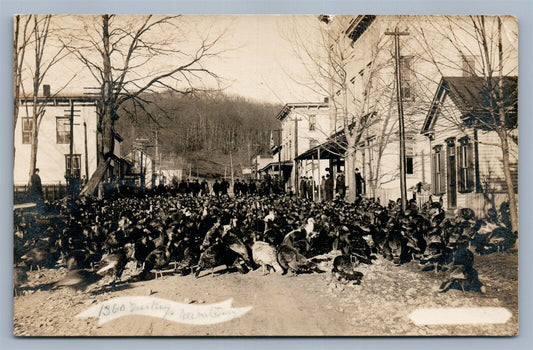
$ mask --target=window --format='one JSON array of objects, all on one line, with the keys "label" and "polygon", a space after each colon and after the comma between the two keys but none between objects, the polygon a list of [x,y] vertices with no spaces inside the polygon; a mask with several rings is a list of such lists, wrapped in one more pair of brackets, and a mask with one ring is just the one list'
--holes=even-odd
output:
[{"label": "window", "polygon": [[437,195],[441,195],[445,192],[444,185],[445,187],[444,170],[444,159],[442,156],[442,147],[443,146],[439,145],[434,147],[432,159],[432,174],[433,194]]},{"label": "window", "polygon": [[473,56],[463,56],[462,65],[463,77],[466,77],[475,76],[475,57]]},{"label": "window", "polygon": [[406,174],[408,174],[410,175],[414,173],[413,166],[413,157],[411,156],[406,156]]},{"label": "window", "polygon": [[291,159],[292,157],[293,152],[292,147],[292,142],[290,139],[289,143],[288,152],[288,159]]},{"label": "window", "polygon": [[312,138],[309,142],[309,149],[313,148],[314,147],[318,146],[319,142],[317,140],[313,139]]},{"label": "window", "polygon": [[412,135],[406,135],[405,146],[405,151],[406,163],[405,161],[406,169],[406,174],[410,175],[414,174],[414,136]]},{"label": "window", "polygon": [[23,119],[22,117],[22,143],[25,144],[29,144],[31,143],[31,139],[33,126],[33,118],[28,117],[24,117]]},{"label": "window", "polygon": [[435,192],[436,194],[440,193],[441,183],[441,177],[442,173],[441,164],[442,163],[441,154],[440,150],[435,152],[435,165],[436,169],[435,174],[435,187],[436,191]]},{"label": "window", "polygon": [[473,191],[474,187],[474,173],[473,150],[473,146],[468,137],[464,137],[459,140],[460,144],[457,151],[458,160],[458,191],[462,193]]},{"label": "window", "polygon": [[65,173],[66,177],[71,175],[75,177],[80,177],[80,173],[81,155],[77,154],[72,154],[72,159],[68,153],[66,156],[65,154],[65,162],[66,166],[65,169],[66,169]]},{"label": "window", "polygon": [[69,117],[56,117],[56,140],[57,144],[68,144],[70,141],[70,121]]},{"label": "window", "polygon": [[414,98],[413,83],[412,56],[402,56],[400,59],[400,67],[402,87],[402,98],[408,100],[413,100]]},{"label": "window", "polygon": [[309,131],[314,131],[316,127],[316,115],[309,115]]}]

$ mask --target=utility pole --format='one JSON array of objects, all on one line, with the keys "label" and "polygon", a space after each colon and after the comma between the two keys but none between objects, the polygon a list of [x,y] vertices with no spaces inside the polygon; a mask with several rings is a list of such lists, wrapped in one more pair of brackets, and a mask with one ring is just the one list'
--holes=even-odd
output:
[{"label": "utility pole", "polygon": [[140,185],[141,189],[144,189],[145,185],[145,181],[143,167],[143,151],[141,148],[140,155]]},{"label": "utility pole", "polygon": [[258,168],[258,159],[260,147],[260,144],[254,143],[253,146],[255,150],[254,155],[255,153],[255,171],[254,178],[255,180],[259,179]]},{"label": "utility pole", "polygon": [[294,125],[295,130],[294,134],[295,136],[294,146],[295,146],[294,158],[294,162],[295,182],[295,194],[298,195],[299,191],[299,173],[298,164],[296,159],[298,156],[298,121],[300,121],[296,115],[294,120],[295,124],[295,127]]},{"label": "utility pole", "polygon": [[160,177],[159,179],[160,171],[158,170],[158,166],[160,170],[160,166],[159,155],[158,134],[158,131],[156,128],[155,135],[155,157],[154,162],[156,162],[156,166],[154,168],[158,178],[158,182],[160,182]]},{"label": "utility pole", "polygon": [[234,180],[234,173],[232,157],[232,152],[230,149],[230,165],[231,181],[231,186],[233,186]]},{"label": "utility pole", "polygon": [[317,179],[318,187],[318,201],[320,202],[322,199],[321,194],[322,184],[320,168],[321,159],[321,155],[320,146],[317,151],[318,165],[318,181]]},{"label": "utility pole", "polygon": [[[79,188],[79,174],[75,174],[74,167],[75,164],[73,154],[74,156],[74,125],[80,125],[78,124],[74,124],[74,117],[78,117],[74,112],[80,112],[80,110],[74,110],[74,100],[69,101],[70,106],[69,110],[64,110],[65,113],[69,113],[69,129],[70,133],[69,142],[69,154],[67,162],[69,166],[68,172],[66,172],[65,177],[67,181],[67,191],[70,196],[74,196],[78,194]],[[77,167],[81,168],[81,164],[78,163]]]},{"label": "utility pole", "polygon": [[84,122],[83,124],[84,128],[84,142],[85,160],[85,169],[86,183],[89,179],[89,174],[88,157],[88,153],[87,134],[87,125],[85,121]]},{"label": "utility pole", "polygon": [[406,174],[405,141],[404,118],[403,113],[403,104],[402,97],[403,95],[401,82],[400,51],[400,36],[410,35],[408,31],[400,32],[396,26],[394,32],[386,31],[384,35],[390,35],[394,36],[395,51],[396,81],[397,98],[398,108],[399,128],[400,150],[400,183],[401,199],[402,211],[406,211],[407,203]]},{"label": "utility pole", "polygon": [[73,146],[74,140],[73,142],[74,118],[74,103],[71,99],[70,102],[70,121],[69,119],[70,125],[70,151],[69,149],[70,164],[69,177],[72,178],[74,174],[73,171]]},{"label": "utility pole", "polygon": [[278,136],[279,145],[277,146],[278,160],[278,173],[280,184],[282,181],[282,177],[281,162],[282,136],[282,129],[274,129],[276,130],[272,130],[277,132],[279,137]]}]

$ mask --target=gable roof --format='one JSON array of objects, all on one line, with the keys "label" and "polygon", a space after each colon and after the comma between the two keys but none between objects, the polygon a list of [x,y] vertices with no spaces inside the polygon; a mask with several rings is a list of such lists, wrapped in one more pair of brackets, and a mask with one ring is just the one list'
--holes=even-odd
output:
[{"label": "gable roof", "polygon": [[[490,85],[486,77],[443,77],[440,82],[425,120],[420,134],[426,134],[432,131],[437,117],[440,110],[440,106],[446,96],[449,96],[462,115],[462,119],[465,124],[469,126],[474,126],[483,129],[490,130],[491,111],[495,109],[494,103],[490,97],[492,93],[497,93],[496,89],[499,84],[499,78],[493,77]],[[505,76],[502,83],[503,91],[502,101],[506,111],[506,121],[507,127],[512,128],[516,127],[517,123],[517,105],[518,99],[517,80],[517,76]]]}]

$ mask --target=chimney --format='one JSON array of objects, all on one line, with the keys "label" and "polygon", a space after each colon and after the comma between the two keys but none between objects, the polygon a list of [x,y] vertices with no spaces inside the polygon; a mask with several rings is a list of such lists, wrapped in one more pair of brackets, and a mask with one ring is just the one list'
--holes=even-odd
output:
[{"label": "chimney", "polygon": [[43,85],[43,93],[44,97],[49,98],[50,96],[50,85],[46,84],[47,85]]}]

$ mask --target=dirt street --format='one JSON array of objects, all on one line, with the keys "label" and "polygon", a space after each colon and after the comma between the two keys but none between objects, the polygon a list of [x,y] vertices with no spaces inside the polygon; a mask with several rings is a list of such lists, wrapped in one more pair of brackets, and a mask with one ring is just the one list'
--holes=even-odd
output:
[{"label": "dirt street", "polygon": [[[486,294],[453,290],[443,293],[437,292],[444,273],[422,272],[419,264],[414,262],[397,267],[390,262],[380,258],[371,265],[360,265],[358,270],[365,274],[360,285],[343,284],[333,280],[330,273],[287,276],[275,274],[263,276],[260,268],[244,275],[216,270],[213,278],[205,272],[197,279],[192,276],[167,276],[155,280],[119,285],[113,288],[106,284],[83,291],[76,291],[66,288],[51,290],[50,285],[66,274],[64,269],[33,271],[28,275],[28,284],[14,300],[14,334],[18,336],[195,336],[216,335],[281,336],[412,335],[515,335],[518,328],[518,314],[517,251],[476,256],[475,266],[478,270],[480,279],[488,289]],[[183,324],[146,316],[127,316],[99,325],[96,318],[82,319],[74,318],[77,314],[100,302],[119,296],[149,296],[185,303],[211,304],[233,298],[232,307],[253,307],[248,313],[231,321],[205,326]],[[477,306],[504,306],[514,315],[506,324],[457,326],[415,326],[407,316],[419,307],[472,307]]]}]

